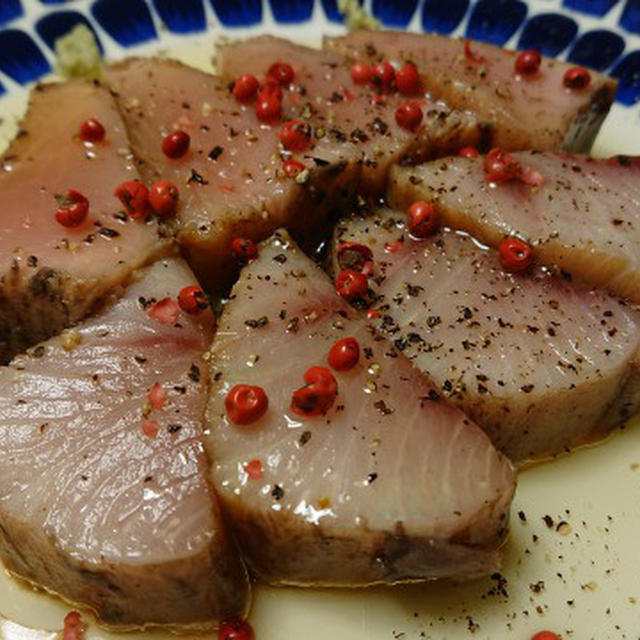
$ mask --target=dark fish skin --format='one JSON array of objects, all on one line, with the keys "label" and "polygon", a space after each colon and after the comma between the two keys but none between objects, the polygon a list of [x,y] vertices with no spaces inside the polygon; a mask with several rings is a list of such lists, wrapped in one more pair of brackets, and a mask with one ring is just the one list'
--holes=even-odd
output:
[{"label": "dark fish skin", "polygon": [[[155,301],[176,296],[180,289],[196,282],[183,260],[175,258],[158,262],[137,274],[136,281],[107,309],[68,332],[39,345],[0,369],[0,556],[5,567],[18,576],[94,612],[101,623],[123,629],[161,625],[184,629],[214,626],[219,620],[244,616],[249,603],[249,586],[243,564],[222,519],[218,503],[207,483],[207,464],[202,443],[202,427],[208,382],[202,355],[213,337],[214,323],[210,310],[195,316],[179,312],[174,324],[162,324],[148,315]],[[158,382],[167,395],[163,409],[150,406],[149,391]],[[146,435],[141,427],[148,417],[159,428],[155,436]]]},{"label": "dark fish skin", "polygon": [[[132,271],[166,250],[166,242],[159,238],[155,221],[132,221],[121,215],[121,205],[112,194],[118,183],[138,177],[126,152],[128,145],[124,125],[107,90],[93,83],[74,81],[58,85],[40,85],[32,91],[28,110],[18,135],[3,158],[0,176],[0,363],[6,363],[11,357],[82,319],[116,287],[130,277]],[[65,194],[70,189],[77,189],[90,200],[88,220],[76,229],[68,229],[55,222],[56,195]],[[105,141],[92,145],[84,144],[77,136],[81,123],[90,117],[97,118],[106,129]],[[56,113],[55,126],[51,126],[51,113]]]},{"label": "dark fish skin", "polygon": [[[223,313],[210,356],[212,386],[205,443],[212,461],[211,479],[252,571],[266,581],[279,584],[352,586],[449,577],[468,579],[496,571],[500,562],[499,546],[505,535],[515,478],[510,462],[493,448],[487,436],[461,412],[448,405],[410,363],[336,294],[327,276],[280,231],[260,246],[260,256],[243,270]],[[327,366],[327,354],[334,341],[349,336],[357,338],[361,351],[360,362],[350,371],[334,373],[338,387],[337,400],[324,416],[301,418],[290,409],[292,391],[303,385],[303,375],[309,366]],[[225,396],[236,383],[262,386],[270,402],[266,414],[251,425],[234,425],[225,410]],[[253,477],[245,470],[250,461],[260,461],[261,475]]]},{"label": "dark fish skin", "polygon": [[465,55],[465,41],[432,34],[417,34],[383,30],[374,32],[359,31],[343,36],[325,38],[324,45],[325,50],[347,56],[351,60],[374,62],[384,58],[402,63],[409,60],[417,65],[426,91],[457,109],[474,113],[487,127],[486,144],[512,150],[528,149],[585,152],[589,151],[615,97],[617,81],[590,69],[591,81],[587,89],[569,90],[563,86],[563,74],[574,65],[543,56],[539,71],[531,77],[518,76],[514,67],[517,54],[510,50],[479,42],[469,41],[470,56]]},{"label": "dark fish skin", "polygon": [[340,268],[337,250],[345,241],[366,244],[373,253],[373,275],[370,281],[374,308],[382,315],[376,325],[416,366],[433,380],[439,391],[485,429],[496,446],[515,462],[559,455],[579,445],[601,438],[640,408],[640,315],[611,296],[555,277],[539,267],[522,274],[509,274],[502,269],[496,251],[481,247],[470,236],[445,229],[422,240],[412,238],[405,227],[406,213],[382,208],[365,217],[354,217],[338,223],[333,245],[334,270]]}]

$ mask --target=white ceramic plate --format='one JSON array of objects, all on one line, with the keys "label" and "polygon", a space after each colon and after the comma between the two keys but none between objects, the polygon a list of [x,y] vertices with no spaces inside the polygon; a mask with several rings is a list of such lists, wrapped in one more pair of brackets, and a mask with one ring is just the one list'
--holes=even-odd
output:
[{"label": "white ceramic plate", "polygon": [[[640,530],[640,419],[604,443],[574,453],[558,461],[540,464],[522,472],[513,506],[511,534],[506,544],[502,575],[463,585],[440,582],[402,587],[358,590],[277,589],[257,586],[251,618],[258,640],[388,640],[527,639],[538,630],[549,629],[570,640],[640,639],[640,556],[637,537]],[[12,640],[53,639],[70,607],[55,597],[40,593],[0,571],[0,637]],[[602,130],[593,152],[600,156],[618,153],[640,154],[640,129],[636,111],[616,105]],[[212,34],[177,39],[168,34],[143,48],[143,52],[167,54],[205,69],[211,69]],[[2,143],[9,139],[23,110],[26,92],[15,85],[0,102],[3,121],[0,131]],[[265,24],[253,29],[234,31],[238,38],[265,29],[307,42],[319,41],[320,31],[307,25],[292,27],[276,27],[267,14]],[[133,640],[175,638],[161,631],[117,635],[90,625],[87,640],[126,638]],[[212,633],[188,638],[212,638]]]}]

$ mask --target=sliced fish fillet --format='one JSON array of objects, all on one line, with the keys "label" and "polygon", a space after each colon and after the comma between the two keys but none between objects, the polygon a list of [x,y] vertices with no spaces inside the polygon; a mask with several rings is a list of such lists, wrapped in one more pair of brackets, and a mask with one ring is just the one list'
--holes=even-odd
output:
[{"label": "sliced fish fillet", "polygon": [[[207,467],[201,438],[208,377],[201,357],[213,337],[214,322],[209,310],[195,317],[180,312],[174,324],[162,324],[148,315],[154,302],[177,295],[181,288],[194,283],[194,278],[182,260],[169,259],[142,271],[123,297],[109,309],[68,332],[38,346],[0,369],[0,555],[9,571],[94,611],[102,622],[116,626],[213,624],[218,618],[244,615],[249,591],[240,559],[221,521],[218,505],[207,483]],[[149,392],[157,382],[167,396],[163,408],[150,406]],[[143,429],[146,420],[157,425],[157,435],[149,425]]]},{"label": "sliced fish fillet", "polygon": [[[358,169],[345,145],[339,145],[327,139],[318,140],[312,154],[315,160],[304,159],[310,171],[298,179],[283,175],[278,136],[281,127],[262,124],[256,117],[253,106],[239,105],[222,79],[169,60],[147,58],[128,60],[105,69],[104,75],[116,96],[125,120],[141,173],[149,183],[161,177],[174,183],[181,193],[176,225],[177,237],[199,279],[210,288],[219,290],[230,284],[237,273],[237,261],[231,254],[231,242],[234,237],[247,237],[257,241],[266,238],[278,227],[286,225],[302,240],[315,243],[332,211],[348,200],[353,191],[354,175]],[[167,158],[160,149],[163,138],[174,129],[185,130],[191,137],[189,152],[179,159]]]},{"label": "sliced fish fillet", "polygon": [[509,149],[553,150],[562,148],[584,153],[590,149],[615,96],[617,81],[590,69],[591,82],[586,88],[579,90],[564,88],[563,75],[573,65],[543,56],[539,71],[531,76],[521,76],[514,71],[517,52],[474,41],[465,48],[465,41],[432,34],[418,34],[390,31],[357,31],[347,35],[325,39],[324,49],[347,56],[351,60],[377,61],[384,58],[398,63],[413,62],[419,69],[424,87],[431,95],[444,100],[454,108],[474,113],[485,125],[494,145]]},{"label": "sliced fish fillet", "polygon": [[[66,84],[37,86],[31,93],[29,108],[20,132],[3,158],[0,174],[1,213],[0,220],[0,363],[6,363],[12,356],[30,346],[55,334],[86,316],[95,304],[161,248],[155,222],[130,219],[122,215],[122,206],[112,193],[121,182],[136,179],[138,175],[132,164],[123,122],[109,93],[96,84],[74,81]],[[89,199],[90,209],[86,221],[78,227],[70,229],[60,225],[55,218],[57,207],[56,194],[66,194],[69,189],[78,190]],[[89,118],[96,118],[106,129],[105,141],[93,144],[83,143],[78,134],[81,124]]]},{"label": "sliced fish fillet", "polygon": [[[262,246],[259,258],[244,269],[225,309],[211,353],[212,394],[208,409],[206,446],[213,461],[211,477],[247,559],[256,574],[269,582],[306,585],[354,585],[445,577],[469,578],[489,573],[499,565],[498,547],[506,530],[509,506],[514,488],[514,474],[509,462],[493,448],[487,436],[460,411],[433,397],[433,389],[406,358],[373,331],[335,292],[327,276],[297,248],[282,231]],[[327,353],[335,341],[354,336],[361,346],[360,362],[350,372],[334,372],[338,387],[336,403],[324,416],[302,418],[290,410],[292,392],[302,386],[304,371],[313,366],[327,366]],[[224,402],[230,389],[239,383],[262,386],[269,399],[268,411],[256,422],[241,427],[229,421]]]},{"label": "sliced fish fillet", "polygon": [[389,191],[389,203],[401,209],[418,199],[434,200],[444,222],[456,228],[466,230],[491,246],[497,246],[505,235],[518,235],[534,246],[536,257],[544,265],[559,268],[576,279],[640,303],[640,161],[626,157],[599,160],[577,155],[543,153],[515,153],[514,158],[524,167],[539,172],[545,183],[533,189],[517,182],[495,185],[486,180],[482,159],[453,158],[411,169],[394,168]]},{"label": "sliced fish fillet", "polygon": [[338,225],[333,252],[345,242],[359,242],[373,251],[374,275],[370,280],[381,332],[421,370],[430,376],[442,393],[485,429],[496,446],[515,461],[555,455],[601,436],[633,414],[640,406],[640,355],[640,318],[636,312],[608,295],[582,287],[553,276],[540,267],[527,274],[509,274],[503,270],[496,251],[484,249],[468,235],[446,230],[421,241],[406,234],[403,213],[382,208],[369,218],[351,218]]},{"label": "sliced fish fillet", "polygon": [[419,101],[423,114],[423,123],[414,131],[408,131],[397,124],[395,117],[396,108],[408,101],[409,97],[396,93],[379,94],[370,87],[353,84],[350,74],[350,64],[341,56],[296,44],[284,39],[271,36],[260,36],[220,47],[217,58],[221,75],[230,81],[244,74],[251,73],[261,79],[265,77],[270,66],[277,61],[286,61],[292,65],[295,73],[293,91],[284,93],[284,116],[293,119],[310,115],[317,132],[321,131],[332,144],[342,147],[361,168],[359,191],[380,196],[384,191],[389,167],[392,163],[411,164],[455,152],[465,145],[487,146],[488,142],[484,130],[473,115],[456,111],[442,101],[428,100],[418,95],[412,99]]}]

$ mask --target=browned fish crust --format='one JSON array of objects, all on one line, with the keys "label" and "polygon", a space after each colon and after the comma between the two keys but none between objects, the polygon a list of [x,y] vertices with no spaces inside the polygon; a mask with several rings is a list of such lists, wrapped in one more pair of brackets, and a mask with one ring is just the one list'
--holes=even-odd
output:
[{"label": "browned fish crust", "polygon": [[562,148],[568,151],[580,153],[588,153],[593,144],[614,100],[617,88],[617,81],[607,77],[604,82],[592,96],[591,100],[587,106],[578,111],[570,125],[562,142]]},{"label": "browned fish crust", "polygon": [[114,627],[135,628],[159,625],[195,625],[212,626],[213,620],[240,617],[246,614],[247,599],[245,592],[238,592],[237,585],[246,583],[242,568],[233,554],[216,553],[216,548],[225,549],[231,543],[223,532],[198,554],[157,565],[133,565],[112,567],[107,561],[97,566],[76,560],[67,554],[61,552],[43,530],[37,530],[11,518],[4,517],[0,523],[0,555],[7,569],[21,577],[56,594],[64,594],[64,599],[73,603],[81,602],[83,607],[90,607],[101,623]]},{"label": "browned fish crust", "polygon": [[246,509],[240,500],[226,499],[225,506],[233,523],[234,531],[253,573],[267,583],[280,585],[357,587],[429,580],[441,577],[468,579],[484,576],[500,568],[501,558],[498,548],[508,529],[508,512],[504,508],[504,496],[498,495],[494,503],[486,505],[473,521],[502,521],[502,526],[498,528],[498,538],[488,539],[484,545],[469,543],[469,530],[463,529],[447,540],[430,539],[406,534],[401,522],[397,523],[395,531],[373,531],[364,526],[355,531],[345,531],[342,536],[324,531],[321,522],[312,527],[302,527],[297,516],[281,513],[260,513]]}]

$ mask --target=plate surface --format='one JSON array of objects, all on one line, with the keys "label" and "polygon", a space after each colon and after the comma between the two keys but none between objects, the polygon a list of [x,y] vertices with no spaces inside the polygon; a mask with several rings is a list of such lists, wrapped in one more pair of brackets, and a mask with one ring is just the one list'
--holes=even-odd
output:
[{"label": "plate surface", "polygon": [[[512,532],[506,546],[503,574],[462,586],[444,583],[371,590],[315,590],[256,588],[252,619],[258,640],[423,640],[527,638],[545,627],[575,640],[640,639],[640,558],[637,533],[640,529],[640,419],[602,444],[576,452],[558,461],[537,465],[521,473],[513,507]],[[167,54],[208,70],[212,68],[213,39],[219,36],[241,37],[265,31],[315,44],[323,34],[344,31],[333,0],[78,0],[0,0],[0,147],[12,136],[23,109],[29,85],[52,71],[52,41],[80,21],[92,26],[108,59],[134,54]],[[640,153],[640,0],[529,0],[373,0],[366,4],[386,26],[469,36],[513,47],[531,47],[612,73],[622,80],[618,99],[597,140],[594,154]],[[58,630],[69,607],[54,597],[36,592],[0,570],[0,639],[51,640],[56,634],[32,629]],[[176,637],[160,631],[120,635],[91,627],[87,639],[167,640]]]}]

